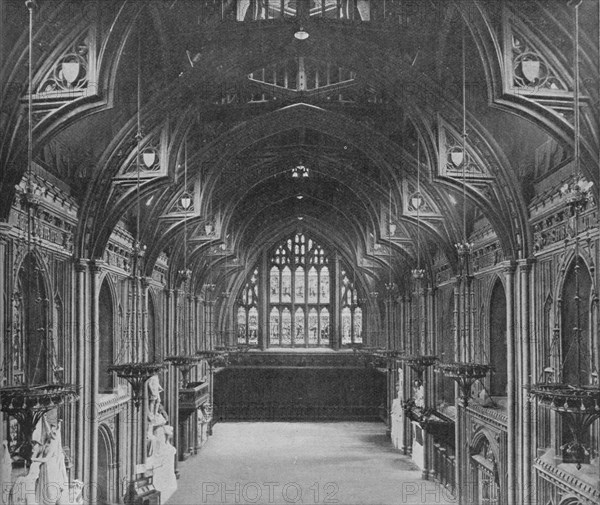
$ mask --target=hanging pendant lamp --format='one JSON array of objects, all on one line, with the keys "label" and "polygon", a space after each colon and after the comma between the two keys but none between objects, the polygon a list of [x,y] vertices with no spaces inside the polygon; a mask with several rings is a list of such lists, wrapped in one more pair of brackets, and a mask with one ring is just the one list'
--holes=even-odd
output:
[{"label": "hanging pendant lamp", "polygon": [[120,363],[116,363],[108,367],[108,371],[116,373],[117,377],[124,379],[131,384],[131,397],[134,407],[138,410],[142,402],[147,381],[165,368],[165,364],[158,362],[145,362],[143,356],[138,356],[138,345],[142,343],[142,349],[146,349],[145,334],[141,327],[143,317],[141,285],[143,270],[142,265],[146,247],[141,244],[140,229],[141,205],[140,185],[141,157],[145,164],[148,160],[141,151],[142,131],[141,118],[141,38],[138,33],[137,64],[137,120],[136,147],[136,195],[137,203],[136,230],[133,248],[133,256],[130,287],[133,291],[132,304],[133,319],[127,327],[128,335],[126,343],[131,345],[130,356],[131,361]]},{"label": "hanging pendant lamp", "polygon": [[[530,389],[530,400],[546,405],[558,414],[569,429],[572,436],[571,440],[565,443],[561,448],[576,465],[579,470],[591,452],[586,443],[586,436],[590,427],[600,416],[600,384],[582,384],[579,371],[575,384],[556,382],[552,382],[555,373],[546,373],[546,382],[533,384]],[[581,314],[579,286],[580,241],[579,234],[579,219],[586,206],[592,199],[591,188],[593,184],[582,177],[580,163],[580,114],[579,39],[579,12],[580,0],[571,1],[574,8],[574,23],[575,27],[574,44],[574,166],[575,173],[571,181],[562,187],[561,191],[574,222],[575,287],[576,321],[574,344],[577,351],[577,370],[583,370],[582,355]],[[554,371],[552,366],[545,369]]]},{"label": "hanging pendant lamp", "polygon": [[[6,415],[14,418],[18,422],[20,433],[20,442],[11,456],[21,457],[29,467],[33,453],[33,436],[36,426],[46,413],[62,405],[73,402],[78,399],[79,386],[71,384],[63,384],[61,379],[61,383],[29,384],[29,378],[26,372],[24,380],[24,384],[7,386],[0,388],[0,410]],[[29,1],[25,3],[29,11],[28,78],[28,130],[27,163],[27,179],[25,193],[23,198],[27,212],[27,253],[26,258],[30,258],[32,248],[31,225],[33,208],[37,205],[38,197],[33,189],[32,178],[33,152],[33,136],[32,99],[33,95],[32,72],[32,54],[33,10],[35,5],[33,1]],[[31,276],[31,268],[30,261],[25,261],[24,266],[27,277]],[[56,367],[54,371],[58,371],[61,367]],[[40,348],[38,352],[42,352],[44,348]]]},{"label": "hanging pendant lamp", "polygon": [[463,205],[462,214],[462,241],[456,244],[459,267],[459,277],[462,294],[462,308],[457,330],[459,335],[463,334],[463,344],[466,354],[466,360],[462,361],[438,364],[436,369],[447,377],[453,379],[459,387],[459,398],[466,409],[471,397],[471,390],[474,383],[485,378],[488,373],[494,369],[492,365],[472,362],[470,357],[471,345],[473,338],[471,321],[472,309],[471,285],[472,273],[472,262],[473,244],[468,241],[466,222],[466,189],[467,151],[466,140],[467,136],[466,125],[466,68],[465,35],[463,25],[462,44],[462,144],[461,155],[458,150],[453,153],[452,161],[458,167],[462,168]]}]

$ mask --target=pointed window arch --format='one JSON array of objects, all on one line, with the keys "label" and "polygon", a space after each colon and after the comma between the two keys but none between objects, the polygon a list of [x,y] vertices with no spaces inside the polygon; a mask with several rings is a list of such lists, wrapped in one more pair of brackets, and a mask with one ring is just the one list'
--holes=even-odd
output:
[{"label": "pointed window arch", "polygon": [[[258,332],[259,328],[258,319],[258,295],[259,283],[258,268],[255,268],[247,280],[239,295],[237,303],[237,324],[238,344],[250,345],[254,346],[258,345]],[[271,283],[271,296],[273,296],[273,291],[274,287]],[[274,290],[278,293],[279,288],[277,284]]]},{"label": "pointed window arch", "polygon": [[[269,283],[271,287],[269,297],[270,309],[270,346],[288,346],[292,347],[329,346],[329,316],[331,300],[330,291],[330,275],[328,255],[322,247],[303,233],[299,232],[285,239],[274,249],[269,259],[270,267],[270,278]],[[323,310],[327,314],[326,323],[323,317]]]},{"label": "pointed window arch", "polygon": [[340,299],[341,303],[341,331],[342,345],[358,344],[363,343],[362,335],[363,323],[363,315],[362,310],[358,303],[358,291],[354,282],[347,276],[348,269],[344,268],[341,272]]}]

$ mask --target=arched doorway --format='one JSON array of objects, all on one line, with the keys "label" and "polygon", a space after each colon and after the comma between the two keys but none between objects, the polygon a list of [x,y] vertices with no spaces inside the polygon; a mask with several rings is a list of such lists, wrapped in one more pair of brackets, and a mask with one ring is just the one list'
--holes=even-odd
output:
[{"label": "arched doorway", "polygon": [[114,358],[113,354],[114,330],[114,319],[113,298],[106,280],[101,285],[99,300],[99,380],[98,382],[99,392],[112,392],[114,384],[112,374],[108,372],[108,368],[113,362]]},{"label": "arched doorway", "polygon": [[471,467],[473,479],[473,499],[470,503],[477,503],[481,505],[498,505],[500,502],[500,493],[499,476],[497,464],[497,457],[487,437],[480,435],[481,439],[477,442],[472,452],[471,461]]},{"label": "arched doorway", "polygon": [[101,424],[99,428],[98,447],[97,503],[100,505],[116,503],[118,500],[116,495],[118,490],[117,485],[115,444],[111,433],[107,425]]},{"label": "arched doorway", "polygon": [[494,367],[494,371],[491,375],[490,384],[490,394],[493,396],[506,396],[507,376],[507,346],[506,299],[506,294],[502,282],[498,279],[492,291],[490,302],[490,357],[491,363]]}]

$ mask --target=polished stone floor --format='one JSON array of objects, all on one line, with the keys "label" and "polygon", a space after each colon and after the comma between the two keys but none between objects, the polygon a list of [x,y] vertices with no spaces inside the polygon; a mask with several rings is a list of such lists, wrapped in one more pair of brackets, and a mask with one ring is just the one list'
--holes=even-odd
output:
[{"label": "polished stone floor", "polygon": [[180,476],[177,490],[166,505],[219,504],[254,504],[285,505],[293,503],[303,504],[380,505],[403,504],[443,504],[455,502],[452,496],[437,483],[420,480],[420,472],[410,460],[394,449],[385,434],[385,426],[380,423],[354,423],[348,422],[326,423],[251,423],[241,422],[216,424],[212,435],[199,454],[179,464]]}]

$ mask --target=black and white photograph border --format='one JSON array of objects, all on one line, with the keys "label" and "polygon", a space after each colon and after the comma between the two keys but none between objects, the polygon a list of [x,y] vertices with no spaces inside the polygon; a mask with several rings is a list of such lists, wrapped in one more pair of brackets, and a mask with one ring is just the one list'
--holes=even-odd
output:
[{"label": "black and white photograph border", "polygon": [[329,504],[590,505],[600,503],[600,56],[600,0],[0,0],[0,505],[62,505]]}]

